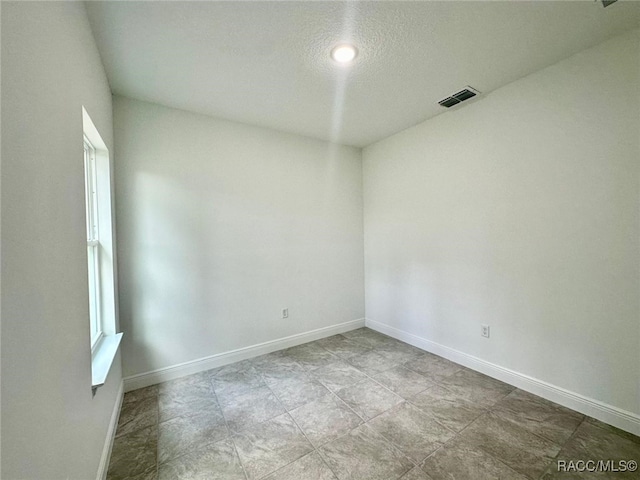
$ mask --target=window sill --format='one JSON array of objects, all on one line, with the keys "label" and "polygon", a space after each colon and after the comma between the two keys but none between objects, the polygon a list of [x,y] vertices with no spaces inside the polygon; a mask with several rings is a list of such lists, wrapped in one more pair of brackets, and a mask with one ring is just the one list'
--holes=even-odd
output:
[{"label": "window sill", "polygon": [[103,386],[105,382],[118,350],[123,334],[122,332],[117,334],[104,336],[101,340],[94,353],[92,356],[92,388],[94,392],[98,387]]}]

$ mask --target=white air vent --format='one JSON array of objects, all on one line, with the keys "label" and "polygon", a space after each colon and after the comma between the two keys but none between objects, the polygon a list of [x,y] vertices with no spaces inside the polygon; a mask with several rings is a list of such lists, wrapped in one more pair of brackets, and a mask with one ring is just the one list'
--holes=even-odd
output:
[{"label": "white air vent", "polygon": [[469,99],[477,96],[481,93],[471,87],[467,86],[464,89],[438,102],[442,106],[448,108],[452,107]]}]

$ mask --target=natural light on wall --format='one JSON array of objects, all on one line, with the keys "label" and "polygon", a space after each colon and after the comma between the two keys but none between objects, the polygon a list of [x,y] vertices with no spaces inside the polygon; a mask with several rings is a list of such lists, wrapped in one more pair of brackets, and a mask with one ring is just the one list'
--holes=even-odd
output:
[{"label": "natural light on wall", "polygon": [[88,325],[90,333],[90,338],[92,365],[92,386],[94,390],[105,383],[107,376],[116,354],[122,335],[116,331],[115,277],[111,199],[111,187],[109,151],[84,107],[82,108],[83,119],[86,222],[87,226],[87,240],[89,311]]}]

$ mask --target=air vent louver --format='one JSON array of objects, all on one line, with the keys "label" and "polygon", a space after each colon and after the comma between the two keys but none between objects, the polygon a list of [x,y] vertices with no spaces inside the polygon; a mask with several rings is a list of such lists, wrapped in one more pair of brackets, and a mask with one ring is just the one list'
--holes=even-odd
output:
[{"label": "air vent louver", "polygon": [[449,97],[445,99],[438,102],[440,105],[448,108],[460,103],[460,100],[458,100],[452,97]]},{"label": "air vent louver", "polygon": [[453,95],[453,97],[461,102],[468,99],[473,97],[477,94],[467,89],[465,89]]},{"label": "air vent louver", "polygon": [[472,88],[467,86],[466,88],[438,102],[442,106],[448,108],[452,107],[464,101],[477,96],[480,92]]}]

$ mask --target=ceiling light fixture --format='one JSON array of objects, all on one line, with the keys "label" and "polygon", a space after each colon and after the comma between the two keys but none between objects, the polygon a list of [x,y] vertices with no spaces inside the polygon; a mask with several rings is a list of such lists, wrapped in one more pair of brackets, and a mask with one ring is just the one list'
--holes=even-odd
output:
[{"label": "ceiling light fixture", "polygon": [[349,63],[354,60],[358,52],[355,46],[348,44],[339,45],[332,49],[331,54],[331,58],[338,63],[345,64]]}]

